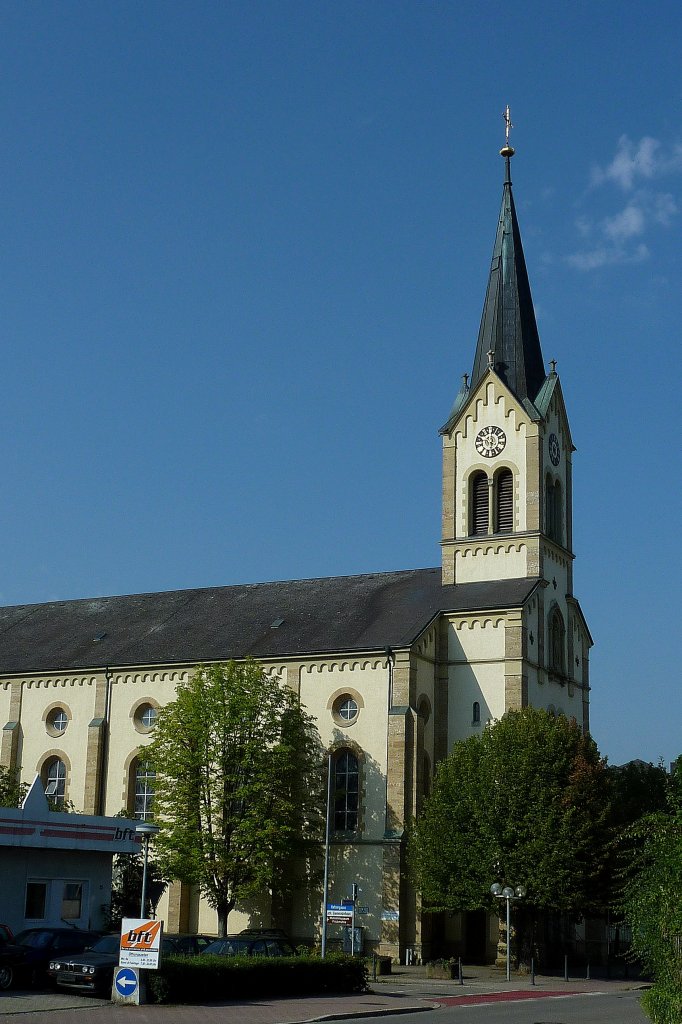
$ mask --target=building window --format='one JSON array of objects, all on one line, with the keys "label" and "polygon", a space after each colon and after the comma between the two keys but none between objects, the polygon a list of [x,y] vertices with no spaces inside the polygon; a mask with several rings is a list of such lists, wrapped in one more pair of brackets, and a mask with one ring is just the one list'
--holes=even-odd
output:
[{"label": "building window", "polygon": [[54,808],[61,809],[64,803],[66,783],[66,766],[63,760],[55,757],[45,763],[43,769],[42,778],[45,788],[45,793]]},{"label": "building window", "polygon": [[548,537],[558,543],[562,543],[563,537],[562,506],[562,500],[561,485],[559,481],[552,481],[549,476],[546,478],[545,497],[546,521],[546,532]]},{"label": "building window", "polygon": [[495,526],[496,532],[512,532],[514,524],[514,500],[513,475],[510,470],[504,469],[497,474],[496,481],[496,507]]},{"label": "building window", "polygon": [[337,713],[340,719],[346,722],[352,721],[357,717],[358,711],[358,706],[354,699],[349,697],[340,702],[337,709]]},{"label": "building window", "polygon": [[362,704],[362,699],[360,695],[351,691],[342,691],[334,695],[327,707],[331,707],[332,716],[337,725],[345,727],[351,725],[357,720]]},{"label": "building window", "polygon": [[472,715],[472,725],[476,726],[480,725],[481,720],[480,713],[480,703],[477,701],[473,702]]},{"label": "building window", "polygon": [[472,475],[470,486],[470,531],[471,535],[483,535],[488,533],[489,527],[489,494],[488,477],[484,472],[479,472]]},{"label": "building window", "polygon": [[65,883],[63,891],[61,915],[62,920],[76,920],[80,918],[82,913],[82,905],[83,885],[79,881],[78,883]]},{"label": "building window", "polygon": [[554,608],[550,616],[549,623],[549,664],[550,670],[560,674],[565,674],[565,628],[563,618],[558,608]]},{"label": "building window", "polygon": [[358,758],[349,750],[344,749],[337,752],[334,758],[334,829],[338,831],[355,831],[358,827],[359,799],[359,765]]},{"label": "building window", "polygon": [[63,707],[56,707],[51,710],[46,719],[47,730],[52,736],[62,735],[65,731],[69,722],[69,717],[66,711]]},{"label": "building window", "polygon": [[158,706],[150,701],[141,701],[133,707],[131,714],[134,726],[137,732],[144,734],[150,733],[155,728],[158,714]]},{"label": "building window", "polygon": [[144,821],[151,820],[153,812],[155,772],[147,761],[136,759],[133,764],[134,780],[134,818]]},{"label": "building window", "polygon": [[25,918],[28,920],[43,920],[45,917],[45,913],[47,890],[47,882],[27,882],[26,889],[25,912]]}]

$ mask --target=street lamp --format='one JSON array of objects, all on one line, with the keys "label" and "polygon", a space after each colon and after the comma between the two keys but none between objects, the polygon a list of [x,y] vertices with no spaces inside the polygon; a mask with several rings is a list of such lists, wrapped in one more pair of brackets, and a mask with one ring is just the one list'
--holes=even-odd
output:
[{"label": "street lamp", "polygon": [[159,827],[150,823],[143,822],[135,827],[135,833],[141,836],[144,848],[143,863],[142,890],[141,896],[140,915],[141,920],[145,918],[145,909],[147,882],[148,862],[149,845],[150,839],[159,832]]},{"label": "street lamp", "polygon": [[506,980],[510,982],[510,907],[511,901],[524,898],[526,894],[526,888],[522,885],[518,885],[514,888],[508,885],[503,887],[500,882],[495,882],[490,888],[491,893],[495,898],[506,900]]}]

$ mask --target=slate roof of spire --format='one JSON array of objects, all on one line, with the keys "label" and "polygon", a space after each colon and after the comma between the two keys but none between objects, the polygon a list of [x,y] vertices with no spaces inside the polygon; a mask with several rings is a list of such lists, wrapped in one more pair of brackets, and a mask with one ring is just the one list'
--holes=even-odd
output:
[{"label": "slate roof of spire", "polygon": [[521,607],[541,581],[530,578],[442,586],[440,567],[354,576],[288,581],[48,603],[0,608],[0,675],[140,665],[191,664],[247,657],[274,658],[320,653],[383,650],[388,646],[398,648],[410,644],[440,611],[475,611]]},{"label": "slate roof of spire", "polygon": [[533,403],[546,377],[543,360],[510,179],[510,159],[507,155],[501,208],[471,381],[471,388],[475,388],[488,369],[488,351],[492,349],[494,369],[521,402],[527,398]]}]

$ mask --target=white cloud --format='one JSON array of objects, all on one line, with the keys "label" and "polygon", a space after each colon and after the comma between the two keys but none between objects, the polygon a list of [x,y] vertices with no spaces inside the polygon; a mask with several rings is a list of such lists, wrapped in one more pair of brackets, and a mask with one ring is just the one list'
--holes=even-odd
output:
[{"label": "white cloud", "polygon": [[575,221],[576,231],[587,247],[568,256],[567,262],[579,270],[587,271],[609,265],[641,262],[650,257],[650,248],[641,240],[657,228],[669,226],[679,211],[678,203],[671,192],[657,191],[653,183],[657,178],[682,173],[682,144],[664,145],[660,140],[646,135],[634,142],[625,134],[618,141],[615,154],[608,165],[593,167],[591,174],[591,188],[581,202],[597,203],[595,188],[613,184],[628,195],[626,205],[617,212],[600,216],[581,214]]},{"label": "white cloud", "polygon": [[610,265],[639,263],[647,260],[650,256],[649,250],[645,244],[641,243],[633,249],[629,250],[619,245],[608,246],[604,245],[588,251],[574,253],[568,257],[568,263],[577,269],[587,271]]},{"label": "white cloud", "polygon": [[682,171],[682,144],[675,144],[667,152],[659,140],[649,136],[642,137],[638,142],[634,142],[626,135],[622,135],[618,141],[616,153],[611,162],[606,167],[594,166],[591,173],[591,184],[596,187],[608,182],[615,182],[625,191],[630,191],[638,179],[648,180]]},{"label": "white cloud", "polygon": [[643,234],[645,226],[645,215],[641,207],[634,205],[627,205],[620,213],[613,217],[605,219],[602,223],[602,229],[605,236],[618,244],[632,237]]},{"label": "white cloud", "polygon": [[678,207],[672,195],[668,193],[660,193],[654,197],[654,209],[653,214],[656,221],[665,226],[669,225],[673,217],[678,211]]}]

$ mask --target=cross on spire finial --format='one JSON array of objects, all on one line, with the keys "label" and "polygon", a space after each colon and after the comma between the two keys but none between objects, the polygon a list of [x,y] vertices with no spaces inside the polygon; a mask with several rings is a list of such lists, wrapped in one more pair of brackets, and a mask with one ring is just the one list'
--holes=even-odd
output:
[{"label": "cross on spire finial", "polygon": [[509,140],[510,130],[514,127],[511,121],[510,108],[508,103],[504,112],[503,117],[505,121],[505,137],[506,145],[509,146]]},{"label": "cross on spire finial", "polygon": [[508,103],[502,116],[505,122],[505,144],[500,151],[500,155],[505,158],[506,166],[506,182],[511,184],[510,173],[510,160],[516,150],[509,143],[510,130],[514,127],[511,120],[510,109]]}]

